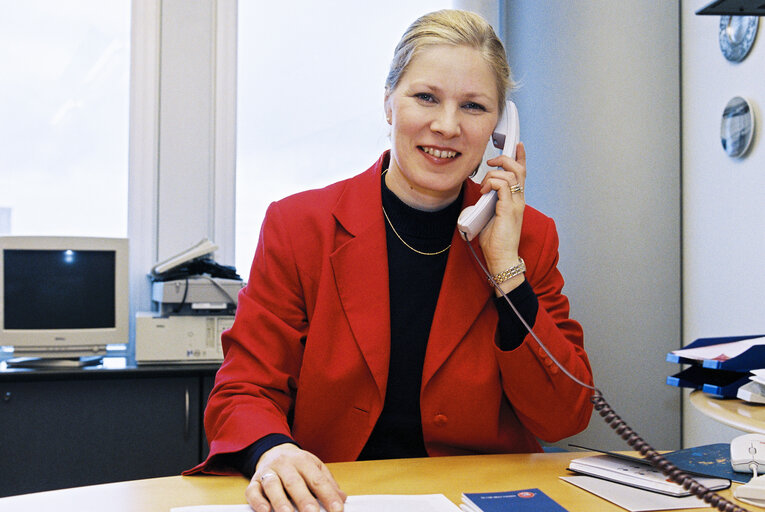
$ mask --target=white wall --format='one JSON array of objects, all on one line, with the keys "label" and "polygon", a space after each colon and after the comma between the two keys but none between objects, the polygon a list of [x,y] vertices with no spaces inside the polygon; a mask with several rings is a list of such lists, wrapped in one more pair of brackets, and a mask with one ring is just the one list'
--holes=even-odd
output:
[{"label": "white wall", "polygon": [[[557,0],[531,2],[508,0],[505,15],[505,34],[511,66],[521,87],[514,95],[519,109],[522,137],[528,152],[527,202],[556,219],[560,236],[560,268],[566,280],[564,291],[572,301],[572,316],[584,324],[586,348],[594,369],[595,381],[620,416],[658,449],[680,448],[680,391],[665,384],[665,378],[679,368],[664,361],[667,352],[680,347],[680,148],[678,4],[660,0],[587,1]],[[626,449],[625,442],[611,432],[598,415],[593,417],[587,430],[572,441],[599,448]]]},{"label": "white wall", "polygon": [[[761,262],[765,251],[765,152],[762,147],[759,127],[755,127],[755,139],[747,157],[733,160],[724,153],[719,138],[721,114],[727,101],[734,96],[746,96],[754,105],[757,123],[761,122],[761,108],[765,98],[765,46],[757,39],[747,59],[739,63],[730,63],[721,54],[718,39],[719,16],[695,16],[695,11],[708,4],[709,0],[688,0],[682,2],[682,62],[683,254],[683,337],[686,344],[701,337],[754,334],[765,334],[765,316],[762,312],[765,301],[765,271]],[[741,433],[701,416],[691,405],[684,407],[684,444],[688,446],[729,441],[732,437]],[[764,28],[760,19],[760,32]]]}]

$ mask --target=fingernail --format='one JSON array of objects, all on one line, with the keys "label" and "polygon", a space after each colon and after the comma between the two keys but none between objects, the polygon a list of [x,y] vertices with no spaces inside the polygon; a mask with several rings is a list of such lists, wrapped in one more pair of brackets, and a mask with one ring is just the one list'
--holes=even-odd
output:
[{"label": "fingernail", "polygon": [[343,505],[340,501],[335,501],[330,504],[330,511],[333,512],[341,512],[343,509]]}]

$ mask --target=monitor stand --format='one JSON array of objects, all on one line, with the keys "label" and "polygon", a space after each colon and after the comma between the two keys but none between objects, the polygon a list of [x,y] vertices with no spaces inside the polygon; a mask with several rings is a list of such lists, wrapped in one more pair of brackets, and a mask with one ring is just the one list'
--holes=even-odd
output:
[{"label": "monitor stand", "polygon": [[42,369],[65,368],[80,368],[100,365],[103,361],[103,356],[85,356],[83,357],[60,358],[34,357],[16,357],[5,361],[8,368],[25,368]]}]

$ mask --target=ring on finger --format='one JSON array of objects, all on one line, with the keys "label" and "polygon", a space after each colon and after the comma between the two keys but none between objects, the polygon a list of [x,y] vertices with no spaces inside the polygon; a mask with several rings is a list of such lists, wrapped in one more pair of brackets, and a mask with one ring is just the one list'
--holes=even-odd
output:
[{"label": "ring on finger", "polygon": [[276,478],[278,479],[278,475],[275,472],[271,471],[267,471],[259,477],[259,479],[261,483],[265,483],[266,481],[271,479]]},{"label": "ring on finger", "polygon": [[518,184],[517,184],[510,187],[510,192],[512,193],[523,192],[525,188]]}]

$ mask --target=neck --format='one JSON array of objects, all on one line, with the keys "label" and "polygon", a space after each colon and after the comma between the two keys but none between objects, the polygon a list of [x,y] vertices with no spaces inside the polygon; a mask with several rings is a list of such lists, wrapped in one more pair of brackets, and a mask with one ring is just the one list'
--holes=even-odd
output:
[{"label": "neck", "polygon": [[407,205],[413,208],[424,211],[438,211],[453,203],[455,199],[459,196],[461,189],[461,184],[455,191],[438,191],[418,189],[413,186],[405,179],[401,173],[392,169],[384,171],[385,175],[384,177],[385,183],[389,190],[395,194],[397,198]]}]

